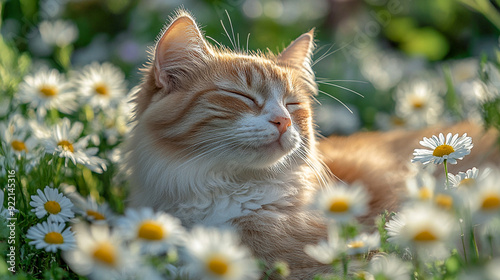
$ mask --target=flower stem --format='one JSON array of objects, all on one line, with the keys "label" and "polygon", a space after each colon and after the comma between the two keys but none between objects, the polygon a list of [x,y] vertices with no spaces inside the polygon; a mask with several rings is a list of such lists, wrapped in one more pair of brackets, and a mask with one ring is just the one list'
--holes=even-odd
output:
[{"label": "flower stem", "polygon": [[460,222],[461,239],[462,243],[463,251],[464,255],[464,259],[467,264],[468,262],[466,248],[465,244],[465,240],[464,240],[465,238],[463,229],[462,224],[462,222]]},{"label": "flower stem", "polygon": [[419,255],[417,251],[415,249],[413,259],[414,271],[417,276],[416,280],[417,279],[424,279],[420,264]]},{"label": "flower stem", "polygon": [[344,279],[347,279],[348,271],[348,262],[349,262],[348,258],[346,254],[344,254],[342,258],[343,269],[343,273]]},{"label": "flower stem", "polygon": [[471,249],[474,250],[476,259],[477,261],[479,258],[479,253],[477,244],[475,236],[474,226],[471,226]]},{"label": "flower stem", "polygon": [[447,160],[445,159],[443,163],[444,165],[445,174],[446,182],[446,188],[448,187],[449,183],[448,173],[447,164]]}]

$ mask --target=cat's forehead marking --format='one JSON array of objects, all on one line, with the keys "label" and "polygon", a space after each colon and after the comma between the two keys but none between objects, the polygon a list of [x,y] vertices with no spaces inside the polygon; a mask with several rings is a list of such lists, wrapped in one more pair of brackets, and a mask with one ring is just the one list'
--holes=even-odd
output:
[{"label": "cat's forehead marking", "polygon": [[228,89],[245,92],[254,96],[260,101],[271,99],[281,99],[289,93],[292,87],[291,82],[291,78],[289,74],[271,61],[267,61],[263,59],[259,59],[252,57],[244,57],[243,59],[239,58],[226,64],[228,70],[222,72],[214,82],[215,86],[222,89]]}]

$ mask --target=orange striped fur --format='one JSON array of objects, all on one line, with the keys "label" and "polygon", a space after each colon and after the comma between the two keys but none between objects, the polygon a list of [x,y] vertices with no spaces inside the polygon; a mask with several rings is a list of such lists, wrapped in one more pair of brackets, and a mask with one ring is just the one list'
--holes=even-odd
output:
[{"label": "orange striped fur", "polygon": [[[213,47],[207,43],[191,15],[180,10],[160,37],[152,53],[151,61],[144,70],[144,79],[135,97],[136,113],[136,125],[128,142],[127,166],[130,170],[131,194],[129,202],[132,207],[149,207],[168,212],[180,218],[187,228],[197,224],[222,227],[231,226],[240,232],[243,241],[256,256],[271,264],[279,259],[288,262],[292,271],[289,279],[311,279],[316,273],[329,271],[329,267],[320,264],[305,255],[303,249],[306,244],[315,244],[326,236],[325,223],[321,217],[309,209],[308,204],[317,189],[335,180],[327,166],[339,179],[349,182],[360,180],[364,182],[372,195],[372,212],[362,220],[369,224],[382,209],[396,210],[402,193],[404,180],[410,173],[406,164],[421,138],[439,132],[470,132],[480,152],[467,157],[476,165],[485,160],[498,160],[498,153],[481,160],[480,155],[491,149],[495,135],[491,132],[483,137],[481,129],[465,124],[443,130],[439,129],[416,132],[366,133],[344,138],[330,138],[317,145],[313,123],[312,99],[318,93],[310,61],[313,48],[313,31],[303,34],[279,55],[255,53],[249,54]],[[322,161],[318,147],[324,154],[326,165]],[[280,279],[275,274],[270,279]]]}]

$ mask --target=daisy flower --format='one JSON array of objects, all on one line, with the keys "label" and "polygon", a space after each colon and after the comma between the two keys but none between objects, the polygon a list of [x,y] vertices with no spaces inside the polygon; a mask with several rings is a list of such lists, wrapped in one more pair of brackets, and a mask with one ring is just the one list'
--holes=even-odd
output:
[{"label": "daisy flower", "polygon": [[0,123],[0,132],[2,144],[4,148],[5,156],[10,158],[19,160],[23,157],[23,167],[25,172],[29,172],[39,161],[38,152],[38,142],[34,137],[30,136],[26,127],[26,121],[20,114],[13,114],[7,123]]},{"label": "daisy flower", "polygon": [[75,240],[74,235],[70,227],[65,229],[65,223],[57,223],[47,222],[43,222],[29,228],[26,237],[33,240],[28,243],[34,246],[38,249],[44,249],[48,252],[56,252],[59,248],[63,251],[69,250],[75,247]]},{"label": "daisy flower", "polygon": [[18,156],[25,154],[34,149],[37,143],[35,139],[28,136],[28,131],[25,129],[26,121],[20,114],[13,114],[9,119],[8,123],[0,123],[0,133],[1,137],[3,143]]},{"label": "daisy flower", "polygon": [[451,164],[455,164],[465,156],[469,154],[473,146],[471,137],[467,137],[465,132],[460,138],[457,134],[453,135],[449,132],[445,138],[441,132],[438,137],[434,135],[430,138],[424,137],[420,143],[421,145],[431,149],[415,149],[413,155],[416,156],[412,159],[412,163],[420,161],[425,165],[431,163],[440,164],[446,161]]},{"label": "daisy flower", "polygon": [[392,52],[377,50],[372,50],[360,60],[361,73],[372,83],[374,87],[383,92],[389,91],[392,88],[399,83],[404,74],[403,68],[405,68],[406,61],[398,54]]},{"label": "daisy flower", "polygon": [[372,250],[378,249],[380,246],[380,235],[377,231],[371,234],[363,233],[350,240],[347,240],[346,244],[347,246],[347,253],[350,255],[365,254]]},{"label": "daisy flower", "polygon": [[404,83],[397,87],[395,98],[396,104],[395,110],[397,115],[406,121],[407,125],[413,128],[422,128],[431,124],[435,124],[440,121],[444,108],[443,101],[441,97],[441,91],[438,86],[426,80],[416,80],[409,83]]},{"label": "daisy flower", "polygon": [[42,40],[48,45],[53,46],[63,47],[72,43],[78,38],[78,30],[75,24],[70,21],[59,20],[51,22],[49,21],[44,21],[39,24],[39,29]]},{"label": "daisy flower", "polygon": [[115,217],[115,215],[109,206],[107,202],[98,203],[95,198],[89,195],[86,199],[81,196],[76,190],[69,190],[70,188],[74,188],[74,186],[69,186],[64,189],[67,196],[72,202],[74,204],[73,211],[77,214],[81,215],[87,220],[93,223],[98,223],[113,224]]},{"label": "daisy flower", "polygon": [[73,250],[63,252],[63,258],[72,270],[81,275],[87,276],[92,279],[126,279],[126,275],[138,268],[138,257],[124,247],[121,242],[122,240],[116,234],[112,234],[107,225],[90,225],[79,223],[73,226],[74,230],[77,247]]},{"label": "daisy flower", "polygon": [[412,201],[430,201],[434,197],[436,182],[435,178],[429,173],[422,170],[418,170],[420,171],[414,176],[410,177],[406,180],[406,187],[409,196]]},{"label": "daisy flower", "polygon": [[184,230],[179,219],[175,218],[168,214],[160,212],[154,212],[151,208],[133,209],[130,208],[125,210],[125,217],[119,218],[116,223],[119,234],[126,240],[130,240],[139,247],[141,252],[147,254],[162,254],[167,252],[172,248],[182,243],[184,234]]},{"label": "daisy flower", "polygon": [[446,257],[449,253],[447,245],[454,236],[457,223],[453,216],[442,210],[427,204],[418,204],[404,209],[393,217],[393,219],[386,224],[386,229],[389,237],[388,240],[402,246],[407,246],[420,252],[420,256],[426,256],[436,258],[441,258]]},{"label": "daisy flower", "polygon": [[340,185],[334,186],[321,190],[316,196],[316,208],[320,209],[327,217],[332,219],[337,222],[344,223],[350,222],[356,217],[366,214],[368,207],[369,197],[367,192],[361,184],[356,183],[350,186]]},{"label": "daisy flower", "polygon": [[49,215],[48,220],[50,222],[64,222],[75,216],[71,209],[73,205],[70,200],[61,193],[56,189],[46,186],[43,192],[39,189],[37,191],[38,195],[32,195],[30,205],[33,207],[32,212],[34,212],[39,219],[43,217],[48,214]]},{"label": "daisy flower", "polygon": [[129,132],[131,128],[130,121],[132,120],[132,116],[133,110],[130,102],[124,99],[118,102],[117,108],[110,108],[95,117],[91,123],[92,131],[97,134],[102,134],[107,144],[112,146],[116,144]]},{"label": "daisy flower", "polygon": [[314,245],[309,244],[304,247],[304,251],[307,255],[321,263],[326,264],[332,264],[335,260],[339,259],[342,255],[347,250],[346,243],[340,239],[337,228],[333,226],[329,226],[327,240],[321,240],[318,244]]},{"label": "daisy flower", "polygon": [[373,275],[375,279],[400,280],[409,280],[413,278],[409,276],[412,274],[411,269],[411,264],[402,261],[401,259],[394,255],[378,254],[371,259],[369,267],[369,272]]},{"label": "daisy flower", "polygon": [[83,129],[83,124],[79,122],[75,122],[72,126],[68,118],[64,118],[61,123],[54,127],[49,138],[45,140],[46,144],[46,153],[53,154],[66,159],[65,163],[66,167],[69,159],[76,165],[78,163],[84,165],[96,173],[101,173],[107,169],[105,161],[94,155],[98,153],[98,148],[87,148],[89,137],[78,138]]},{"label": "daisy flower", "polygon": [[19,86],[19,91],[15,97],[20,103],[28,103],[30,107],[36,110],[38,115],[43,118],[49,109],[55,109],[65,113],[70,113],[74,111],[77,106],[75,94],[69,91],[69,85],[64,76],[54,69],[40,68],[35,74],[26,76],[23,81]]},{"label": "daisy flower", "polygon": [[84,98],[84,102],[88,104],[93,108],[99,108],[105,110],[116,106],[120,100],[124,99],[126,93],[127,93],[124,74],[122,73],[120,69],[109,63],[100,64],[96,62],[86,66],[80,73],[76,75],[73,82],[78,93],[78,94]]},{"label": "daisy flower", "polygon": [[478,182],[478,186],[476,190],[469,195],[470,201],[470,207],[472,214],[473,221],[480,223],[487,221],[496,216],[500,214],[500,173],[498,170],[494,170],[486,177]]},{"label": "daisy flower", "polygon": [[448,182],[449,182],[448,186],[455,189],[462,190],[468,190],[473,191],[477,186],[477,182],[487,177],[491,170],[488,168],[481,172],[481,177],[479,170],[475,167],[471,168],[473,169],[469,169],[465,172],[460,172],[455,175],[448,172]]},{"label": "daisy flower", "polygon": [[429,203],[433,204],[438,207],[445,210],[453,210],[457,205],[457,201],[461,199],[455,193],[441,187],[436,184],[436,179],[429,173],[424,171],[420,171],[416,176],[411,177],[406,180],[406,185],[410,199],[410,203]]},{"label": "daisy flower", "polygon": [[213,228],[207,228],[195,227],[188,236],[186,242],[187,264],[184,271],[189,277],[189,279],[212,280],[219,279],[233,280],[246,279],[259,279],[260,275],[257,263],[252,257],[248,249],[240,245],[240,241],[237,235],[231,231],[224,231]]}]

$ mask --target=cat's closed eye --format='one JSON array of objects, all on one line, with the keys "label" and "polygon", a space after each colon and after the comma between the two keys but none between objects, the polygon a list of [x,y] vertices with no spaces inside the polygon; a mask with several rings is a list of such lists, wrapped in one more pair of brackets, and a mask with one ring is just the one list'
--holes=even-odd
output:
[{"label": "cat's closed eye", "polygon": [[250,101],[256,105],[257,107],[261,107],[261,106],[256,99],[249,95],[239,91],[230,89],[220,89],[220,90],[230,94],[234,96],[234,95],[239,97],[239,99],[243,99],[243,101]]},{"label": "cat's closed eye", "polygon": [[288,106],[299,106],[303,104],[302,102],[289,102],[284,105]]}]

